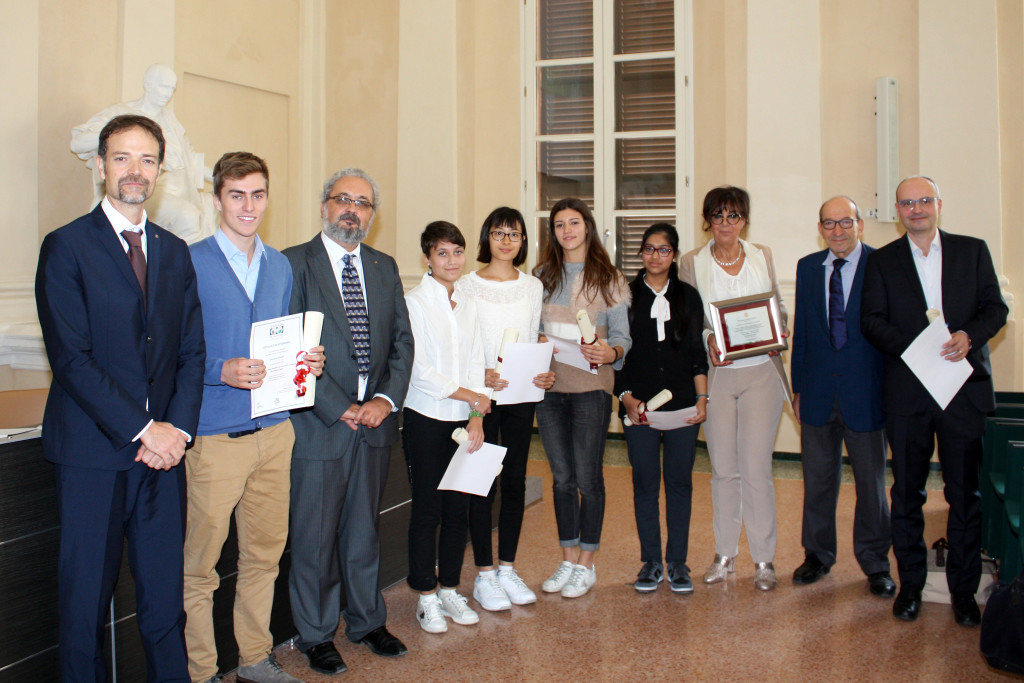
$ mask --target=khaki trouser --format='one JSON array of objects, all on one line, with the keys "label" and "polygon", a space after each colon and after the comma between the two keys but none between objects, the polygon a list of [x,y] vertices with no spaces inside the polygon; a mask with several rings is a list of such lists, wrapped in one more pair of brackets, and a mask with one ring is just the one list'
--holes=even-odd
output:
[{"label": "khaki trouser", "polygon": [[775,500],[772,465],[774,443],[785,399],[779,376],[772,361],[736,369],[727,367],[717,369],[709,392],[711,396],[707,409],[707,420],[704,427],[712,470],[712,494],[716,553],[728,557],[736,557],[742,524],[746,526],[747,537],[753,562],[772,562],[775,556],[777,536]]},{"label": "khaki trouser", "polygon": [[273,646],[269,625],[279,561],[287,541],[291,456],[295,435],[289,419],[281,423],[247,436],[232,439],[225,434],[197,437],[194,447],[186,452],[187,518],[184,551],[184,602],[187,618],[185,633],[190,675],[193,681],[206,680],[217,673],[217,657],[213,623],[213,594],[221,582],[216,567],[229,530],[231,514],[235,515],[238,543],[237,575],[234,605],[234,634],[239,648],[240,666],[252,665],[264,659]]}]

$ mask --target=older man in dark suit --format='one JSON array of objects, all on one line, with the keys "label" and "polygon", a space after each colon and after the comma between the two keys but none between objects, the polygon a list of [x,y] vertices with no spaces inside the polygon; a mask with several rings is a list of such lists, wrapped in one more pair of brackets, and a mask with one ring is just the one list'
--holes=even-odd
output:
[{"label": "older man in dark suit", "polygon": [[348,603],[344,612],[348,640],[363,643],[380,656],[404,655],[406,648],[386,628],[386,606],[378,588],[379,552],[378,509],[386,480],[391,447],[399,438],[397,411],[405,398],[410,378],[414,344],[402,286],[394,259],[362,243],[368,233],[380,201],[376,184],[363,170],[348,167],[326,181],[321,198],[322,231],[308,243],[285,250],[294,272],[291,312],[318,311],[325,313],[321,342],[329,359],[318,382],[314,408],[292,416],[297,438],[293,452],[290,527],[292,550],[290,593],[293,618],[299,634],[295,645],[306,654],[313,671],[334,675],[347,669],[332,640],[339,624],[342,578]]},{"label": "older man in dark suit", "polygon": [[[921,604],[921,592],[927,577],[927,558],[922,507],[927,498],[925,484],[936,440],[949,509],[947,536],[950,545],[946,573],[956,623],[965,626],[978,626],[981,614],[974,597],[981,575],[980,547],[981,519],[979,476],[985,415],[995,409],[988,342],[1005,324],[1007,312],[987,246],[982,240],[938,230],[942,201],[937,183],[921,175],[903,180],[896,189],[896,206],[907,235],[877,250],[868,260],[864,283],[861,324],[865,337],[885,354],[884,406],[888,439],[893,453],[892,521],[893,545],[899,568],[900,589],[893,606],[894,617],[909,622],[917,618]],[[941,312],[952,337],[941,349],[946,361],[968,360],[973,373],[945,409],[940,407],[900,356],[929,323],[928,310]]]},{"label": "older man in dark suit", "polygon": [[164,154],[164,139],[158,124],[143,116],[122,116],[113,118],[100,132],[97,166],[106,188],[106,198],[89,214],[49,234],[42,243],[36,279],[37,310],[53,378],[42,425],[45,457],[55,463],[61,531],[59,567],[60,656],[63,679],[68,682],[108,680],[102,647],[105,618],[119,570],[125,535],[137,593],[138,622],[150,681],[189,681],[184,640],[183,575],[184,490],[183,467],[177,467],[198,423],[205,355],[204,334],[194,271],[185,242],[147,220],[144,203],[153,190]]},{"label": "older man in dark suit", "polygon": [[880,598],[896,594],[887,557],[891,546],[889,506],[885,493],[886,445],[882,407],[882,355],[862,335],[860,326],[861,294],[868,255],[875,250],[860,241],[864,224],[857,204],[847,196],[835,196],[824,203],[819,210],[818,231],[829,248],[802,258],[797,267],[795,324],[791,362],[795,412],[801,424],[801,443],[804,490],[802,537],[806,560],[793,573],[794,584],[811,584],[827,574],[837,558],[836,508],[841,478],[842,448],[845,443],[853,471],[857,495],[853,533],[855,558],[868,578],[869,590]]}]

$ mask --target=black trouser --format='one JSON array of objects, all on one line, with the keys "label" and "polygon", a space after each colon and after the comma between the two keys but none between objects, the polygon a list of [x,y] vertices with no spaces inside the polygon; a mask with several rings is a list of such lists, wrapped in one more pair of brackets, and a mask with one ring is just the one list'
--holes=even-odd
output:
[{"label": "black trouser", "polygon": [[[491,413],[486,416],[483,423],[486,442],[507,447],[500,476],[501,498],[498,525],[498,557],[501,562],[514,563],[524,514],[526,468],[531,440],[535,403],[494,405]],[[491,511],[498,484],[496,480],[486,497],[471,496],[469,506],[469,525],[476,566],[485,567],[494,565],[491,540]]]},{"label": "black trouser", "polygon": [[402,441],[409,468],[412,497],[408,536],[409,558],[408,584],[415,590],[423,592],[432,591],[439,584],[446,588],[455,588],[459,583],[467,536],[468,494],[454,491],[438,491],[438,486],[457,448],[450,435],[456,427],[466,427],[466,421],[456,422],[435,420],[406,407],[403,414]]},{"label": "black trouser", "polygon": [[938,454],[944,481],[944,495],[949,505],[947,536],[950,545],[946,573],[950,593],[976,593],[980,578],[981,502],[979,488],[979,474],[985,418],[961,392],[952,401],[943,412],[934,402],[925,413],[910,416],[888,415],[886,429],[893,456],[892,515],[893,550],[897,558],[901,587],[923,588],[927,577],[927,548],[924,538],[924,518],[922,508],[927,499],[926,484],[934,443],[938,442]]}]

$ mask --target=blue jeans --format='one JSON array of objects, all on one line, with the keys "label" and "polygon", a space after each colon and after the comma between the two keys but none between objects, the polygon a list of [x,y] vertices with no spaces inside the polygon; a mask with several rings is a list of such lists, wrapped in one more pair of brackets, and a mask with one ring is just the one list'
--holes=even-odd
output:
[{"label": "blue jeans", "polygon": [[563,548],[577,546],[584,551],[595,551],[599,548],[605,505],[605,491],[603,475],[603,456],[610,419],[611,396],[602,390],[580,393],[547,392],[544,400],[537,405],[537,421],[540,435],[553,476],[553,499],[560,543]]},{"label": "blue jeans", "polygon": [[[688,538],[692,501],[692,477],[699,426],[693,426],[664,431],[645,426],[624,427],[632,471],[635,515],[641,550],[641,561],[662,562],[659,498],[663,470],[666,495],[666,512],[667,542],[665,557],[666,562],[685,564],[688,552]],[[664,453],[664,464],[662,468],[662,448]]]}]

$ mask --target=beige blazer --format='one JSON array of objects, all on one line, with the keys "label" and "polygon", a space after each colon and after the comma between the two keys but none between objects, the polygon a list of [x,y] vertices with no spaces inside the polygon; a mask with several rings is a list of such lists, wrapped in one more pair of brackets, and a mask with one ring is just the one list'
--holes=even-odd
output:
[{"label": "beige blazer", "polygon": [[[682,255],[679,260],[679,278],[696,288],[705,304],[704,333],[705,348],[707,346],[707,337],[714,333],[707,306],[711,299],[711,277],[714,264],[711,254],[709,241],[706,245]],[[746,267],[750,267],[764,287],[761,291],[774,291],[778,302],[783,326],[787,327],[788,315],[781,295],[770,248],[742,240],[740,241],[746,255]],[[771,357],[787,399],[791,401],[791,391],[780,353]],[[717,368],[709,362],[709,388],[713,386],[714,378]],[[760,292],[749,292],[754,295]]]}]

